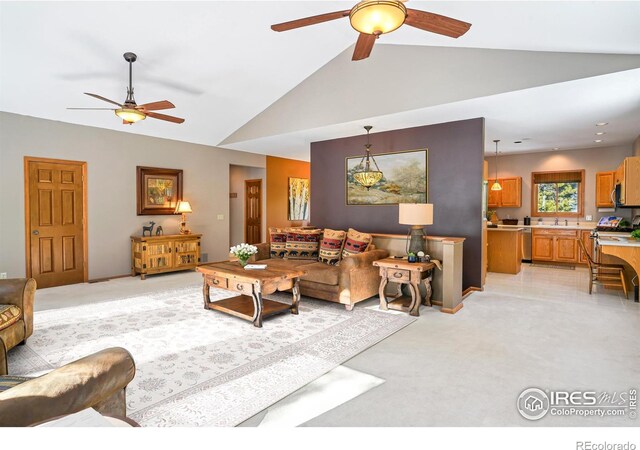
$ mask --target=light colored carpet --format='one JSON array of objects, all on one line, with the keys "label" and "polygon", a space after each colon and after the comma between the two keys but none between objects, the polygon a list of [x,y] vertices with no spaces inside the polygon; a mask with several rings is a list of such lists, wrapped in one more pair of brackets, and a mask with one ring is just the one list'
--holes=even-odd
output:
[{"label": "light colored carpet", "polygon": [[[107,347],[120,346],[130,350],[136,362],[137,372],[127,391],[128,415],[144,426],[234,426],[264,409],[414,321],[412,317],[359,308],[349,312],[339,305],[302,298],[299,315],[283,314],[265,320],[263,328],[255,328],[251,323],[219,312],[204,310],[200,285],[185,288],[140,295],[134,297],[95,304],[36,312],[34,332],[27,345],[9,353],[10,373],[18,375],[60,366]],[[231,296],[226,291],[212,289],[211,296],[213,300]],[[284,293],[274,299],[290,298]]]}]

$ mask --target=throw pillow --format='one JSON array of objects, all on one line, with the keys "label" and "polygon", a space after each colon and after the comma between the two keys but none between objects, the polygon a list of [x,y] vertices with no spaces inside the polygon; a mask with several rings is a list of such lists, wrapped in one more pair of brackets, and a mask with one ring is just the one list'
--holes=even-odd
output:
[{"label": "throw pillow", "polygon": [[269,227],[270,239],[270,254],[271,258],[284,258],[286,255],[286,242],[287,234],[286,229]]},{"label": "throw pillow", "polygon": [[350,228],[347,234],[346,240],[342,252],[342,258],[361,253],[365,252],[372,241],[372,236],[366,233],[362,233]]},{"label": "throw pillow", "polygon": [[345,231],[326,229],[324,231],[322,240],[320,246],[318,262],[319,261],[329,265],[337,265],[341,258],[342,248],[347,234]]},{"label": "throw pillow", "polygon": [[311,230],[305,230],[300,229],[296,230],[288,230],[286,240],[286,259],[318,260],[320,242],[322,237],[322,230],[317,229]]}]

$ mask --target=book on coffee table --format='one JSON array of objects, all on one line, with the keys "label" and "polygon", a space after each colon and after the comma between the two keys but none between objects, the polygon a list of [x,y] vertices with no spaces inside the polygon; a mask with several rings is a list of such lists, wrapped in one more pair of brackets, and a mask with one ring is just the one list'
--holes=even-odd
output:
[{"label": "book on coffee table", "polygon": [[267,268],[267,265],[265,264],[248,264],[244,267],[246,271],[247,270],[263,270]]}]

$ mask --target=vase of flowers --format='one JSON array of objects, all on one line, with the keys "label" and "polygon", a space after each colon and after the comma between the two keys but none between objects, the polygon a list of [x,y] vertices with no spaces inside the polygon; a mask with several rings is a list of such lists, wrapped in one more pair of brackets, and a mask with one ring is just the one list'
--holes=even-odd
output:
[{"label": "vase of flowers", "polygon": [[230,248],[230,253],[237,257],[242,267],[246,266],[248,261],[252,256],[258,252],[257,247],[246,243],[242,243],[237,245]]}]

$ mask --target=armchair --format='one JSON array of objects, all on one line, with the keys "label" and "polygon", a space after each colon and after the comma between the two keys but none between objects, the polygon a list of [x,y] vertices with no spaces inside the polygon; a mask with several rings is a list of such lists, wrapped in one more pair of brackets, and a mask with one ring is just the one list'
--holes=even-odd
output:
[{"label": "armchair", "polygon": [[[131,355],[126,349],[116,347],[103,350],[54,370],[38,378],[28,379],[17,377],[0,377],[0,426],[26,426],[56,417],[73,413],[91,407],[103,414],[126,416],[126,406],[125,389],[135,374],[135,364]],[[6,358],[4,347],[0,340],[0,366]]]},{"label": "armchair", "polygon": [[7,351],[19,344],[24,343],[29,336],[33,333],[33,310],[36,287],[36,283],[34,279],[10,279],[6,280],[0,280],[0,340],[4,342],[4,345]]}]

